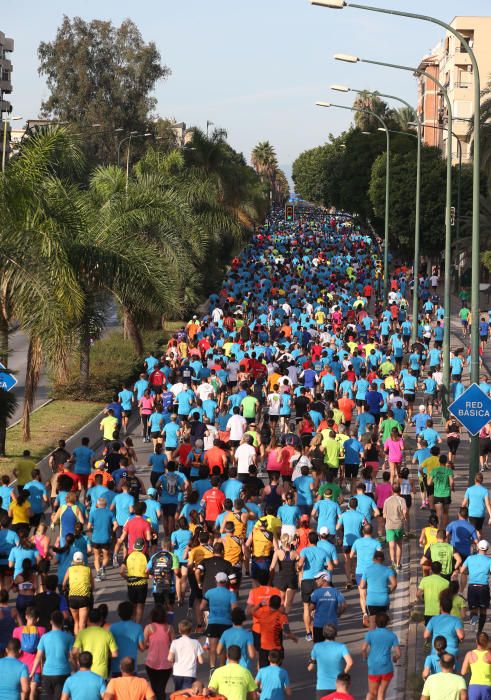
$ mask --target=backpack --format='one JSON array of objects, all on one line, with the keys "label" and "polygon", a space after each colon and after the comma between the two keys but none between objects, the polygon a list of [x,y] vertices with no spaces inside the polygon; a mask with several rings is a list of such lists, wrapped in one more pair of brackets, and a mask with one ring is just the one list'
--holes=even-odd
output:
[{"label": "backpack", "polygon": [[138,502],[140,494],[141,486],[139,479],[135,476],[131,476],[127,475],[125,479],[126,484],[129,488],[129,494],[134,498],[135,502]]},{"label": "backpack", "polygon": [[174,473],[168,473],[166,476],[165,488],[169,496],[173,496],[177,494],[179,482],[177,475]]},{"label": "backpack", "polygon": [[155,592],[160,593],[167,591],[172,591],[174,587],[173,558],[169,552],[165,551],[161,551],[153,558],[153,572],[154,588]]}]

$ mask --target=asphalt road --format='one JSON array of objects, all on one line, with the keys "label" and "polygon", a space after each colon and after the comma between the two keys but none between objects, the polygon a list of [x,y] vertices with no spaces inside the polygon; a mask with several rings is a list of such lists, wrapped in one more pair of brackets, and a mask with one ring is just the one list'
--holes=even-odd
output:
[{"label": "asphalt road", "polygon": [[[19,329],[9,335],[9,359],[8,368],[15,376],[17,380],[17,384],[12,391],[17,398],[18,402],[17,408],[12,418],[9,422],[10,426],[22,417],[27,363],[27,356],[29,340],[25,333]],[[37,408],[49,399],[50,392],[49,379],[44,365],[43,367],[33,409]],[[111,303],[107,311],[106,324],[103,335],[113,330],[120,325],[115,304]]]},{"label": "asphalt road", "polygon": [[[366,630],[362,626],[357,591],[344,591],[345,579],[342,560],[335,573],[334,584],[340,587],[348,602],[348,609],[341,619],[338,640],[347,645],[354,659],[354,665],[352,671],[352,691],[356,699],[364,698],[367,690],[367,675],[366,664],[361,657],[361,647]],[[288,670],[292,684],[294,700],[305,700],[307,688],[309,698],[314,697],[315,675],[306,669],[312,644],[304,640],[305,633],[302,617],[302,605],[298,594],[290,618],[291,630],[300,637],[297,645],[287,640],[285,644],[286,659],[283,665]],[[404,675],[401,671],[404,663],[407,628],[407,605],[409,585],[409,569],[406,555],[403,566],[403,570],[398,577],[398,587],[392,601],[391,612],[393,619],[392,629],[399,635],[402,647],[403,657],[396,668],[396,672],[388,700],[394,700],[401,697],[404,685]],[[110,622],[117,619],[116,611],[118,603],[125,599],[126,587],[116,570],[111,568],[105,581],[96,585],[95,604],[106,603],[110,610]],[[149,486],[149,470],[146,465],[151,451],[151,445],[142,444],[139,429],[131,431],[138,457],[138,475],[143,478],[145,484]],[[244,578],[241,587],[240,604],[244,606],[250,586],[250,579]],[[199,677],[205,682],[208,678],[208,663],[200,669]],[[185,616],[186,608],[176,608],[175,615],[176,623]],[[149,595],[146,608],[146,618],[149,614],[151,609],[151,599]],[[172,681],[168,685],[168,691],[172,690]]]}]

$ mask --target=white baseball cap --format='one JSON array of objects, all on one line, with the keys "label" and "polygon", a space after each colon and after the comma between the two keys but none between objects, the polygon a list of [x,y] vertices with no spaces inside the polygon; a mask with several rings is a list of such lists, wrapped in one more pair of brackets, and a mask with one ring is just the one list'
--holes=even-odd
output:
[{"label": "white baseball cap", "polygon": [[84,557],[82,552],[80,551],[75,551],[73,555],[73,562],[76,563],[81,563],[84,561]]},{"label": "white baseball cap", "polygon": [[425,410],[425,406],[426,405],[422,404],[418,406],[419,410],[419,411],[423,413]]},{"label": "white baseball cap", "polygon": [[489,549],[489,545],[490,546],[488,541],[483,539],[479,541],[477,546],[479,550],[483,551],[487,551]]},{"label": "white baseball cap", "polygon": [[216,582],[226,582],[228,581],[228,577],[226,573],[224,572],[218,572],[215,577]]},{"label": "white baseball cap", "polygon": [[327,571],[320,571],[322,572],[318,572],[314,577],[315,581],[316,580],[324,579],[330,581],[331,579],[331,574]]},{"label": "white baseball cap", "polygon": [[329,534],[329,529],[326,527],[324,526],[319,529],[319,534],[321,535],[325,535]]}]

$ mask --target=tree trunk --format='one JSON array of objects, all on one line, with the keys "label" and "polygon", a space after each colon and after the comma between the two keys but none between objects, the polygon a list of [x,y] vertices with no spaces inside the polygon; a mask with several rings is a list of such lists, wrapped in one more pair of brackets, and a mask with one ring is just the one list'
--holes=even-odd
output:
[{"label": "tree trunk", "polygon": [[82,328],[80,335],[79,350],[80,355],[79,368],[79,382],[81,390],[85,393],[89,392],[90,380],[90,348],[91,350],[90,335],[88,329],[85,325]]},{"label": "tree trunk", "polygon": [[0,457],[5,456],[6,441],[7,427],[7,422],[5,418],[0,418]]},{"label": "tree trunk", "polygon": [[8,321],[1,309],[0,310],[0,362],[8,367],[9,341],[9,328]]},{"label": "tree trunk", "polygon": [[23,414],[22,418],[23,438],[24,442],[29,442],[31,438],[30,427],[30,416],[34,402],[40,378],[42,363],[42,351],[40,338],[36,336],[31,336],[29,343],[27,358],[27,364],[25,384]]},{"label": "tree trunk", "polygon": [[125,339],[129,339],[132,341],[135,351],[138,356],[143,356],[144,352],[143,341],[140,331],[135,322],[130,312],[125,308],[123,308],[123,330]]}]

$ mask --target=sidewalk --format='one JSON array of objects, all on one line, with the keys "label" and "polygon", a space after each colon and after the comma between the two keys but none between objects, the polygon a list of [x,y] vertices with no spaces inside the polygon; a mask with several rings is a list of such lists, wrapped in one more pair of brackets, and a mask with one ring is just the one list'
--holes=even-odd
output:
[{"label": "sidewalk", "polygon": [[[424,622],[416,622],[423,617],[423,605],[416,602],[416,593],[422,573],[419,564],[422,551],[418,543],[421,530],[427,523],[429,511],[419,509],[420,501],[417,493],[411,516],[411,532],[414,538],[410,543],[410,567],[411,579],[408,617],[409,627],[407,682],[406,687],[410,693],[422,688],[421,674],[427,653],[423,649]],[[467,488],[470,456],[470,441],[468,433],[463,429],[456,460],[455,475],[455,491],[453,495],[449,515],[450,520],[457,519],[457,514]],[[451,341],[451,349],[469,347],[471,339],[462,337],[462,329],[458,313],[461,307],[460,299],[452,294]],[[464,628],[466,637],[459,651],[459,658],[463,659],[466,652],[475,646],[474,633],[466,621]],[[488,342],[483,354],[483,371],[491,375],[491,346]],[[416,444],[414,426],[407,431],[406,447],[411,458]],[[442,431],[443,419],[440,412],[435,412],[435,418],[442,441],[442,452],[448,453],[445,436]],[[465,367],[463,375],[463,382],[466,387],[470,384],[469,368]],[[489,526],[485,525],[483,536],[488,539],[491,535]],[[490,487],[490,479],[486,472],[484,486]],[[419,405],[417,396],[415,405]]]}]

